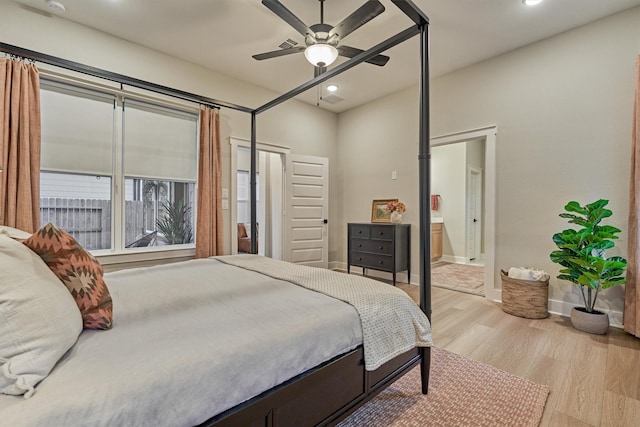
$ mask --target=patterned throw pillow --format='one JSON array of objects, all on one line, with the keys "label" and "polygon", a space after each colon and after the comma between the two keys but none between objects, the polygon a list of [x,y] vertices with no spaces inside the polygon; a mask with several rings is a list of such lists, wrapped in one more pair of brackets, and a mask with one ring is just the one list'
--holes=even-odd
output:
[{"label": "patterned throw pillow", "polygon": [[66,232],[49,223],[22,242],[40,256],[71,293],[80,309],[85,329],[109,329],[112,325],[112,299],[103,278],[103,270],[98,260],[89,253],[70,235]]}]

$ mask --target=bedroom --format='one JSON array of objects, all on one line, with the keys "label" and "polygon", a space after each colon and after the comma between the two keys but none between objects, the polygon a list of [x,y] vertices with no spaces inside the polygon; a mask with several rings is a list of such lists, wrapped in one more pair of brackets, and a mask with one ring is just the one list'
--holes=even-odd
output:
[{"label": "bedroom", "polygon": [[[627,209],[629,131],[631,124],[633,81],[633,63],[640,49],[640,11],[637,7],[540,42],[432,80],[432,137],[497,125],[499,142],[496,151],[495,269],[530,263],[555,272],[548,258],[550,236],[560,225],[557,214],[568,199],[593,199],[602,193],[609,198],[617,218],[623,218]],[[385,148],[387,140],[414,141],[415,134],[405,134],[405,129],[416,129],[414,89],[408,89],[338,115],[300,102],[287,103],[268,113],[260,130],[260,140],[280,143],[306,154],[330,158],[330,188],[334,189],[329,217],[329,260],[335,268],[346,262],[345,224],[350,221],[368,220],[371,199],[396,196],[408,204],[405,222],[416,223],[417,198],[415,148],[411,142],[405,142],[407,149],[363,161],[358,155],[363,152],[357,141]],[[13,2],[2,1],[1,41],[187,90],[245,104],[256,104],[272,98],[273,92],[232,79],[160,53],[57,18],[47,18],[21,8]],[[223,140],[229,137],[249,138],[249,120],[246,115],[225,110],[222,124]],[[557,282],[552,285],[551,311],[567,314],[569,306],[577,301],[577,295],[566,285]],[[565,173],[563,159],[582,151],[581,161],[597,170],[586,179]],[[613,318],[620,322],[623,303],[621,289],[612,289],[605,297]],[[394,183],[385,174],[375,175],[376,170],[399,170],[399,179]],[[400,124],[374,134],[371,122]],[[581,147],[598,147],[604,143],[608,149],[593,154]],[[225,226],[225,246],[230,244],[230,228]],[[551,95],[558,98],[551,105],[543,100]],[[230,183],[229,173],[224,174],[224,184]],[[499,289],[499,281],[494,279],[494,289]],[[625,248],[625,239],[618,246]]]}]

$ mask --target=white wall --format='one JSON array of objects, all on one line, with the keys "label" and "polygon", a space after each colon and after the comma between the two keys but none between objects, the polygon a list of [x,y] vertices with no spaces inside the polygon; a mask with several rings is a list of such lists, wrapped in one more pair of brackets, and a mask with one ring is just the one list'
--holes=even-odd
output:
[{"label": "white wall", "polygon": [[448,260],[452,260],[456,257],[464,258],[466,249],[465,240],[465,216],[466,212],[465,205],[466,181],[466,143],[457,143],[448,145],[433,147],[431,151],[432,178],[431,193],[440,195],[439,214],[444,219],[443,228],[443,239],[442,243],[443,257]]},{"label": "white wall", "polygon": [[[278,94],[208,70],[195,65],[63,19],[55,16],[48,17],[27,10],[8,0],[0,0],[0,14],[2,21],[0,28],[0,41],[10,44],[144,80],[189,92],[249,107],[257,107],[275,98]],[[291,147],[292,153],[329,157],[331,165],[336,165],[337,115],[295,100],[291,100],[257,117],[257,136],[259,141]],[[230,181],[230,148],[228,140],[230,136],[246,139],[250,138],[250,115],[229,109],[221,109],[221,122],[223,166],[223,186],[228,188]],[[337,203],[330,203],[330,257],[337,251],[333,243],[338,241],[338,230],[334,224],[338,224]],[[229,211],[225,211],[225,252],[230,251]],[[330,169],[330,188],[338,188],[337,174]]]},{"label": "white wall", "polygon": [[[627,195],[635,62],[640,46],[640,8],[635,8],[531,45],[431,81],[431,135],[435,137],[497,124],[497,190],[496,269],[529,264],[544,269],[552,274],[551,288],[552,310],[561,311],[579,302],[577,291],[569,284],[555,280],[559,268],[548,259],[554,247],[550,236],[567,225],[558,216],[567,200],[589,202],[601,197],[610,199],[614,214],[609,223],[624,229],[616,252],[626,254],[626,239],[628,199]],[[349,221],[366,220],[371,198],[398,196],[408,204],[406,221],[414,224],[413,236],[417,236],[418,165],[417,158],[417,88],[414,87],[339,115],[339,175],[344,183],[340,197],[343,226]],[[619,315],[623,305],[623,287],[617,287],[604,292],[600,303]],[[395,168],[404,172],[396,182],[389,179],[389,171]],[[413,238],[414,270],[418,267],[418,248]],[[341,257],[346,261],[346,240],[342,238]],[[500,288],[499,279],[489,286]]]}]

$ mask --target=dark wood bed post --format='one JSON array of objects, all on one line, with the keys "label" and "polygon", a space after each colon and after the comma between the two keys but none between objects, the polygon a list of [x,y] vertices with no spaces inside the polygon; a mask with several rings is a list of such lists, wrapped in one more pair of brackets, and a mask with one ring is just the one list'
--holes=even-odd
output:
[{"label": "dark wood bed post", "polygon": [[[430,241],[431,235],[430,212],[430,136],[429,113],[429,95],[428,22],[420,26],[420,42],[421,66],[420,91],[419,160],[420,216],[420,231],[421,235],[420,242],[420,269],[421,273],[420,282],[420,306],[431,322],[431,254]],[[427,395],[430,367],[430,357],[424,353],[430,349],[421,348],[421,375],[422,393]]]},{"label": "dark wood bed post", "polygon": [[[429,20],[426,14],[419,9],[411,0],[391,0],[394,4],[416,23],[420,31],[420,54],[421,64],[419,90],[419,209],[420,225],[419,229],[420,237],[420,306],[431,322],[431,256],[430,239],[431,235],[430,212],[430,148],[429,95],[429,41],[428,34]],[[419,348],[420,356],[422,393],[427,395],[430,366],[430,348]]]},{"label": "dark wood bed post", "polygon": [[[419,159],[420,217],[420,261],[421,265],[420,292],[420,306],[431,322],[431,256],[430,239],[431,235],[430,212],[430,139],[429,116],[429,93],[428,22],[420,26],[421,66],[420,91]],[[421,348],[421,375],[422,393],[427,395],[430,369],[430,355],[424,354],[431,349]]]},{"label": "dark wood bed post", "polygon": [[257,150],[256,127],[256,111],[251,111],[251,130],[250,153],[250,219],[251,223],[250,238],[250,250],[252,254],[258,254],[257,241],[258,236],[257,219],[257,184],[256,180],[257,162]]}]

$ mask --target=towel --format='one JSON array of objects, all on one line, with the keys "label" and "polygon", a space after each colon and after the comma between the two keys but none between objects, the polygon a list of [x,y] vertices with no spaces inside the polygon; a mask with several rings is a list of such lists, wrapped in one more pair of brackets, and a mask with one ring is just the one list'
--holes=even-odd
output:
[{"label": "towel", "polygon": [[508,277],[521,280],[538,281],[547,281],[550,277],[548,273],[543,270],[539,270],[531,268],[525,267],[511,267],[508,273]]},{"label": "towel", "polygon": [[433,194],[435,195],[431,195],[431,210],[438,210],[439,208],[439,195],[437,194]]}]

